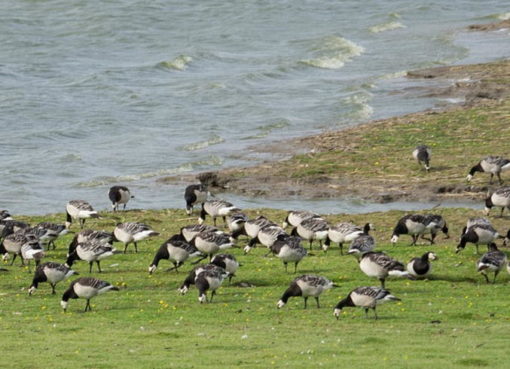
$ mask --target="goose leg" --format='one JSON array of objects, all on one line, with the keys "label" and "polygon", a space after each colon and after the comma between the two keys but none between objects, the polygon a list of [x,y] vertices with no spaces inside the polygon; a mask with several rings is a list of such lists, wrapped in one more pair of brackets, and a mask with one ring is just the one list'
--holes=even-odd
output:
[{"label": "goose leg", "polygon": [[304,297],[304,309],[307,309],[307,301],[308,297]]},{"label": "goose leg", "polygon": [[89,262],[89,273],[93,272],[92,271],[92,268],[93,262],[91,262],[93,261]]},{"label": "goose leg", "polygon": [[490,282],[488,277],[486,273],[483,273],[483,275],[485,278],[487,283],[489,284]]},{"label": "goose leg", "polygon": [[55,288],[55,284],[51,283],[50,284],[50,285],[52,289],[52,294],[56,294]]},{"label": "goose leg", "polygon": [[98,272],[101,273],[102,271],[100,266],[100,262],[98,259],[96,262],[98,268]]},{"label": "goose leg", "polygon": [[501,180],[500,172],[498,172],[497,175],[499,182],[500,185],[504,184],[503,183],[502,178]]},{"label": "goose leg", "polygon": [[341,255],[345,255],[343,253],[343,243],[341,242],[339,243],[340,253]]},{"label": "goose leg", "polygon": [[211,293],[211,297],[209,301],[210,302],[214,301],[213,300],[214,295],[215,297],[216,292],[214,289]]},{"label": "goose leg", "polygon": [[383,278],[381,278],[379,279],[381,283],[381,286],[384,290],[385,288],[385,279]]},{"label": "goose leg", "polygon": [[124,254],[126,254],[127,249],[128,245],[128,243],[126,243],[125,246],[124,250]]},{"label": "goose leg", "polygon": [[369,308],[364,308],[365,314],[365,318],[368,319],[368,312]]},{"label": "goose leg", "polygon": [[493,179],[494,175],[495,174],[491,173],[489,185],[490,183],[492,186],[493,182]]},{"label": "goose leg", "polygon": [[378,320],[378,316],[376,311],[376,307],[374,305],[373,309],[375,318],[375,320]]},{"label": "goose leg", "polygon": [[138,253],[137,242],[134,242],[135,252],[136,253]]},{"label": "goose leg", "polygon": [[287,264],[289,263],[285,262],[284,261],[284,265],[286,273],[288,273],[288,267],[287,269],[288,265]]},{"label": "goose leg", "polygon": [[320,296],[316,296],[315,298],[317,306],[317,308],[320,308],[319,297]]},{"label": "goose leg", "polygon": [[297,262],[295,262],[295,269],[294,273],[297,273],[297,268],[299,261]]},{"label": "goose leg", "polygon": [[496,270],[494,274],[493,284],[495,284],[495,282],[496,278],[499,273],[499,270]]}]

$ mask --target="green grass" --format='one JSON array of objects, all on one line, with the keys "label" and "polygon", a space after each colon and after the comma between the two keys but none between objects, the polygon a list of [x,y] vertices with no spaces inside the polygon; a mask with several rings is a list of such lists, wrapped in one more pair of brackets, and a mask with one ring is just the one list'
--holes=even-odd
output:
[{"label": "green grass", "polygon": [[[245,367],[254,368],[285,367],[364,368],[375,365],[380,368],[423,368],[427,367],[470,368],[483,367],[506,368],[510,322],[508,311],[508,295],[510,278],[506,272],[501,273],[495,285],[487,285],[475,269],[474,247],[469,245],[459,256],[454,253],[457,238],[466,219],[480,213],[470,209],[437,209],[449,222],[452,237],[446,241],[440,234],[438,245],[409,247],[410,237],[402,236],[396,246],[389,245],[392,228],[403,212],[395,211],[362,215],[328,215],[329,222],[349,220],[362,224],[368,221],[376,225],[375,235],[379,248],[404,262],[431,249],[439,255],[430,280],[389,279],[386,287],[403,301],[378,308],[380,320],[366,319],[361,309],[345,309],[338,321],[333,318],[333,306],[352,289],[364,285],[378,285],[378,281],[368,278],[360,271],[354,258],[340,255],[335,245],[326,254],[316,249],[299,266],[298,273],[315,273],[331,279],[341,287],[322,294],[320,310],[316,308],[312,298],[306,311],[301,298],[294,298],[281,310],[276,309],[276,302],[295,275],[285,273],[280,261],[275,257],[262,258],[266,250],[259,247],[246,256],[239,247],[230,251],[243,263],[230,287],[226,281],[212,303],[199,305],[195,288],[183,297],[176,290],[191,267],[188,262],[179,273],[164,271],[170,264],[163,260],[155,274],[149,277],[147,269],[159,244],[182,226],[196,221],[186,218],[183,210],[137,211],[104,214],[105,219],[87,221],[87,225],[96,229],[112,229],[117,221],[145,221],[163,234],[159,238],[139,243],[140,252],[116,255],[102,262],[103,273],[93,275],[122,287],[119,292],[112,292],[93,299],[92,312],[83,313],[85,300],[70,300],[68,313],[63,313],[58,302],[69,281],[57,285],[57,295],[51,295],[49,284],[41,284],[33,297],[26,294],[33,274],[19,266],[19,260],[0,275],[0,325],[3,356],[0,367],[33,368],[193,368],[212,367],[232,368]],[[47,260],[63,262],[71,235],[57,241],[57,250],[48,252]],[[262,212],[279,223],[284,217],[284,211],[266,209],[247,212],[250,217]],[[19,217],[34,224],[42,220],[63,221],[65,216],[58,214],[41,217]],[[493,218],[496,228],[505,234],[509,219]],[[74,267],[83,277],[88,275],[88,263],[78,261]],[[247,281],[255,287],[243,288],[236,285]],[[246,241],[243,237],[237,244],[244,246]]]}]

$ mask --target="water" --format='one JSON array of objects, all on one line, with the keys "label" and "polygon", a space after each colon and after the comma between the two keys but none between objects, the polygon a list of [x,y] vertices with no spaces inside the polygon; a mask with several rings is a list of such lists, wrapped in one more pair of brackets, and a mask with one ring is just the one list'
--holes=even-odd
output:
[{"label": "water", "polygon": [[182,207],[182,189],[155,183],[158,177],[175,173],[203,171],[250,163],[254,156],[245,148],[264,142],[340,128],[366,121],[424,109],[434,105],[437,101],[404,91],[420,81],[408,81],[402,77],[407,70],[453,63],[483,62],[509,56],[510,51],[509,31],[472,34],[459,31],[469,24],[495,21],[510,16],[505,1],[375,1],[221,1],[193,2],[171,1],[37,1],[3,0],[0,21],[0,155],[1,160],[0,207],[15,213],[34,214],[62,211],[68,199],[86,199],[99,209],[108,207],[107,190],[113,184],[127,184],[137,197],[132,206],[144,208]]}]

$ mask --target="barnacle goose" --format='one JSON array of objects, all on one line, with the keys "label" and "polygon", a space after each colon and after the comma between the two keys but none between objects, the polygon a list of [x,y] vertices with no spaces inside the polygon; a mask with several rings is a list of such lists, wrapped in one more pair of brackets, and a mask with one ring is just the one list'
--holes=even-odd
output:
[{"label": "barnacle goose", "polygon": [[[270,249],[280,235],[288,235],[282,228],[277,225],[272,225],[270,224],[260,228],[258,232],[256,237],[251,239],[248,244],[244,249],[244,253],[248,253],[258,242]],[[272,252],[269,249],[269,251],[267,255]]]},{"label": "barnacle goose", "polygon": [[187,293],[189,290],[190,286],[195,284],[196,277],[197,277],[200,272],[207,270],[217,270],[220,272],[224,272],[226,271],[222,268],[214,264],[205,264],[203,265],[199,265],[195,267],[190,271],[178,290],[179,293],[183,295]]},{"label": "barnacle goose", "polygon": [[67,256],[75,251],[76,247],[79,243],[96,242],[104,244],[108,244],[112,243],[114,238],[113,233],[102,230],[100,231],[95,231],[90,229],[86,229],[79,232],[74,236],[71,242],[68,247],[68,252]]},{"label": "barnacle goose", "polygon": [[303,221],[307,219],[317,217],[321,217],[317,214],[309,211],[289,211],[282,225],[282,228],[286,228],[290,225],[293,227],[297,227]]},{"label": "barnacle goose", "polygon": [[441,215],[433,214],[426,214],[425,217],[425,223],[426,225],[424,235],[423,233],[422,238],[427,239],[424,237],[426,233],[430,233],[431,237],[429,241],[433,244],[435,243],[434,241],[439,231],[444,232],[445,238],[449,239],[449,233],[448,235],[449,230],[446,223],[445,219]]},{"label": "barnacle goose", "polygon": [[502,187],[491,194],[486,198],[485,202],[485,206],[484,213],[488,216],[492,207],[496,206],[501,207],[501,211],[500,215],[502,218],[505,207],[510,209],[510,187]]},{"label": "barnacle goose", "polygon": [[227,220],[227,225],[232,237],[236,239],[241,235],[246,235],[245,227],[245,223],[248,221],[248,217],[243,213],[241,212],[237,212],[230,215],[226,218]]},{"label": "barnacle goose", "polygon": [[230,285],[231,280],[234,276],[240,265],[236,258],[230,254],[217,254],[212,258],[211,263],[220,267],[224,269],[228,273],[229,281]]},{"label": "barnacle goose", "polygon": [[430,167],[431,151],[429,147],[425,145],[418,145],[413,151],[412,156],[413,154],[413,157],[420,165],[423,164],[426,171],[428,172],[430,169]]},{"label": "barnacle goose", "polygon": [[353,240],[349,248],[348,254],[354,255],[358,255],[358,256],[371,251],[375,248],[376,243],[374,237],[370,235],[366,234],[362,234]]},{"label": "barnacle goose", "polygon": [[368,235],[370,230],[374,229],[373,225],[369,223],[365,223],[364,227],[360,227],[352,223],[348,222],[343,222],[329,227],[328,232],[328,236],[323,246],[323,248],[326,252],[332,242],[338,243],[340,250],[342,256],[343,254],[343,243],[350,242],[354,241],[355,239],[364,234]]},{"label": "barnacle goose", "polygon": [[149,267],[149,273],[152,274],[156,269],[158,267],[159,261],[163,259],[168,260],[173,263],[174,267],[168,270],[177,270],[190,257],[200,256],[201,254],[196,247],[187,242],[182,235],[178,234],[171,237],[161,245]]},{"label": "barnacle goose", "polygon": [[464,249],[467,243],[474,243],[476,247],[476,253],[479,254],[478,244],[485,244],[488,246],[498,238],[503,238],[499,234],[491,225],[478,224],[470,227],[461,235],[460,241],[456,249],[456,253],[458,253]]},{"label": "barnacle goose", "polygon": [[205,185],[201,184],[193,184],[188,186],[187,186],[185,190],[184,197],[186,204],[186,212],[188,215],[192,215],[194,205],[199,204],[203,205],[207,199],[209,194]]},{"label": "barnacle goose", "polygon": [[209,301],[211,303],[217,289],[221,286],[224,279],[228,276],[228,272],[223,268],[213,264],[204,265],[198,266],[191,271],[179,289],[180,294],[184,294],[189,290],[189,286],[193,284],[197,287],[199,295],[199,303],[207,302],[206,292],[211,289],[211,297]]},{"label": "barnacle goose", "polygon": [[67,219],[65,224],[68,229],[71,226],[73,219],[79,220],[80,228],[83,228],[86,218],[99,218],[99,214],[92,207],[89,203],[83,200],[72,200],[67,203],[66,208]]},{"label": "barnacle goose", "polygon": [[490,283],[488,278],[487,273],[491,271],[495,273],[494,274],[493,283],[495,283],[496,278],[499,273],[505,266],[507,262],[507,257],[505,253],[501,251],[497,248],[496,244],[492,243],[489,246],[489,251],[480,258],[477,263],[477,271],[481,273],[485,278],[487,283]]},{"label": "barnacle goose", "polygon": [[131,194],[129,189],[124,186],[112,186],[109,191],[108,196],[112,204],[112,210],[117,212],[119,205],[123,204],[124,211],[128,202],[131,198],[135,198]]},{"label": "barnacle goose", "polygon": [[375,319],[379,319],[376,312],[376,306],[387,301],[402,301],[393,295],[387,290],[383,288],[365,286],[367,287],[359,287],[350,292],[347,297],[342,300],[335,306],[334,315],[338,320],[342,309],[346,307],[362,307],[365,311],[365,316],[368,317],[368,310],[372,309],[374,312]]},{"label": "barnacle goose", "polygon": [[290,297],[301,296],[304,298],[304,308],[307,309],[307,301],[310,296],[314,297],[317,304],[317,308],[320,308],[319,297],[324,291],[334,287],[334,284],[329,280],[321,276],[313,275],[302,275],[293,280],[278,302],[276,307],[282,308],[287,302]]},{"label": "barnacle goose", "polygon": [[69,254],[69,255],[65,264],[67,267],[71,267],[76,260],[83,260],[89,262],[89,273],[92,273],[92,268],[93,262],[96,262],[99,271],[101,274],[100,261],[113,255],[117,250],[109,244],[105,244],[97,242],[90,242],[82,243],[77,245],[73,253]]},{"label": "barnacle goose", "polygon": [[362,271],[369,277],[375,277],[380,280],[382,288],[385,288],[385,281],[388,276],[393,276],[406,277],[410,279],[415,279],[409,272],[405,271],[404,265],[400,262],[394,259],[382,252],[368,252],[361,255],[359,266]]},{"label": "barnacle goose", "polygon": [[309,241],[309,248],[312,249],[313,240],[319,240],[321,249],[322,247],[322,240],[327,239],[328,235],[329,226],[326,220],[322,218],[318,217],[312,217],[304,220],[293,230],[291,234],[295,236],[298,235],[305,240]]},{"label": "barnacle goose", "polygon": [[294,273],[298,272],[297,271],[297,267],[299,263],[307,254],[307,250],[301,246],[301,239],[300,237],[285,235],[287,234],[281,234],[277,236],[276,241],[270,247],[271,252],[273,252],[277,257],[281,259],[284,265],[286,273],[288,271],[287,267],[289,262],[294,263],[295,267]]},{"label": "barnacle goose", "polygon": [[0,210],[0,220],[12,220],[11,213],[10,215],[9,211],[4,209],[5,210]]},{"label": "barnacle goose", "polygon": [[30,228],[30,224],[24,222],[8,219],[3,219],[5,220],[0,220],[0,238],[2,239],[9,235],[17,232],[21,230]]},{"label": "barnacle goose", "polygon": [[221,232],[203,232],[196,235],[193,241],[196,248],[206,257],[212,258],[212,256],[222,250],[224,250],[233,247],[233,240],[228,234]]},{"label": "barnacle goose", "polygon": [[408,234],[412,236],[413,241],[410,245],[416,245],[417,240],[419,236],[423,234],[426,230],[426,220],[425,216],[418,214],[408,214],[401,218],[398,222],[394,229],[392,234],[391,243],[395,244],[398,240],[399,236],[403,234]]},{"label": "barnacle goose", "polygon": [[195,225],[190,225],[182,227],[180,231],[180,234],[184,237],[187,242],[191,242],[195,237],[197,234],[205,232],[217,232],[218,228],[210,225],[202,224],[193,224]]},{"label": "barnacle goose", "polygon": [[64,310],[64,312],[67,311],[68,303],[69,299],[85,298],[87,301],[84,311],[91,310],[90,301],[91,298],[109,291],[119,291],[119,288],[114,286],[108,282],[96,278],[88,277],[82,277],[77,279],[72,282],[67,290],[63,294],[61,302],[61,306]]},{"label": "barnacle goose", "polygon": [[153,236],[157,236],[160,234],[153,230],[147,225],[143,223],[134,222],[118,223],[113,232],[115,237],[114,241],[116,240],[121,242],[125,245],[124,252],[125,254],[130,243],[133,243],[135,248],[135,252],[138,252],[137,242]]},{"label": "barnacle goose", "polygon": [[432,252],[426,252],[420,257],[416,257],[411,259],[407,266],[407,271],[412,275],[416,277],[424,277],[430,273],[432,268],[430,261],[437,260],[436,254]]},{"label": "barnacle goose", "polygon": [[44,256],[44,252],[37,238],[34,234],[28,233],[21,230],[5,237],[0,245],[0,251],[3,255],[2,259],[5,261],[9,258],[9,254],[14,254],[10,265],[13,265],[16,258],[19,255],[21,259],[21,265],[24,265],[24,258],[33,259],[39,260]]},{"label": "barnacle goose", "polygon": [[48,282],[52,289],[52,294],[55,294],[55,287],[57,283],[66,279],[73,275],[77,275],[78,273],[63,264],[58,263],[54,262],[46,262],[39,265],[36,269],[32,283],[28,289],[29,295],[32,295],[38,287],[39,283]]},{"label": "barnacle goose", "polygon": [[227,216],[233,213],[241,210],[229,202],[222,200],[210,200],[203,203],[201,212],[198,221],[201,225],[205,220],[207,215],[211,216],[213,219],[214,226],[216,226],[216,217],[222,217],[226,225],[226,216]]},{"label": "barnacle goose", "polygon": [[56,247],[54,242],[57,238],[62,236],[68,233],[68,229],[66,228],[65,224],[58,224],[47,222],[42,222],[33,228],[36,231],[44,231],[43,237],[39,237],[40,240],[46,243],[48,247],[53,246],[53,251]]},{"label": "barnacle goose", "polygon": [[476,172],[481,172],[490,173],[490,184],[494,183],[493,182],[493,178],[496,173],[500,186],[503,182],[500,175],[502,171],[510,170],[510,160],[503,158],[499,156],[487,156],[481,160],[478,164],[472,167],[467,177],[467,181],[471,181],[471,180]]}]

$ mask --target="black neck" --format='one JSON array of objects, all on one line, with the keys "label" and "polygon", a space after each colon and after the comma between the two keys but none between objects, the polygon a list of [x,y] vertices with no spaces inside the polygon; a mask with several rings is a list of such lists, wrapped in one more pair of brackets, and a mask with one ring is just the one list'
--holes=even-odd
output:
[{"label": "black neck", "polygon": [[281,302],[282,300],[284,303],[288,303],[287,302],[290,297],[298,296],[302,296],[302,292],[298,285],[296,283],[292,283],[290,287],[285,291],[281,298]]},{"label": "black neck", "polygon": [[335,309],[342,309],[345,307],[351,307],[355,306],[349,294],[349,296],[348,296],[339,302],[335,307]]},{"label": "black neck", "polygon": [[472,167],[469,173],[470,175],[474,175],[475,172],[483,172],[483,170],[480,163],[476,165],[477,166]]}]

